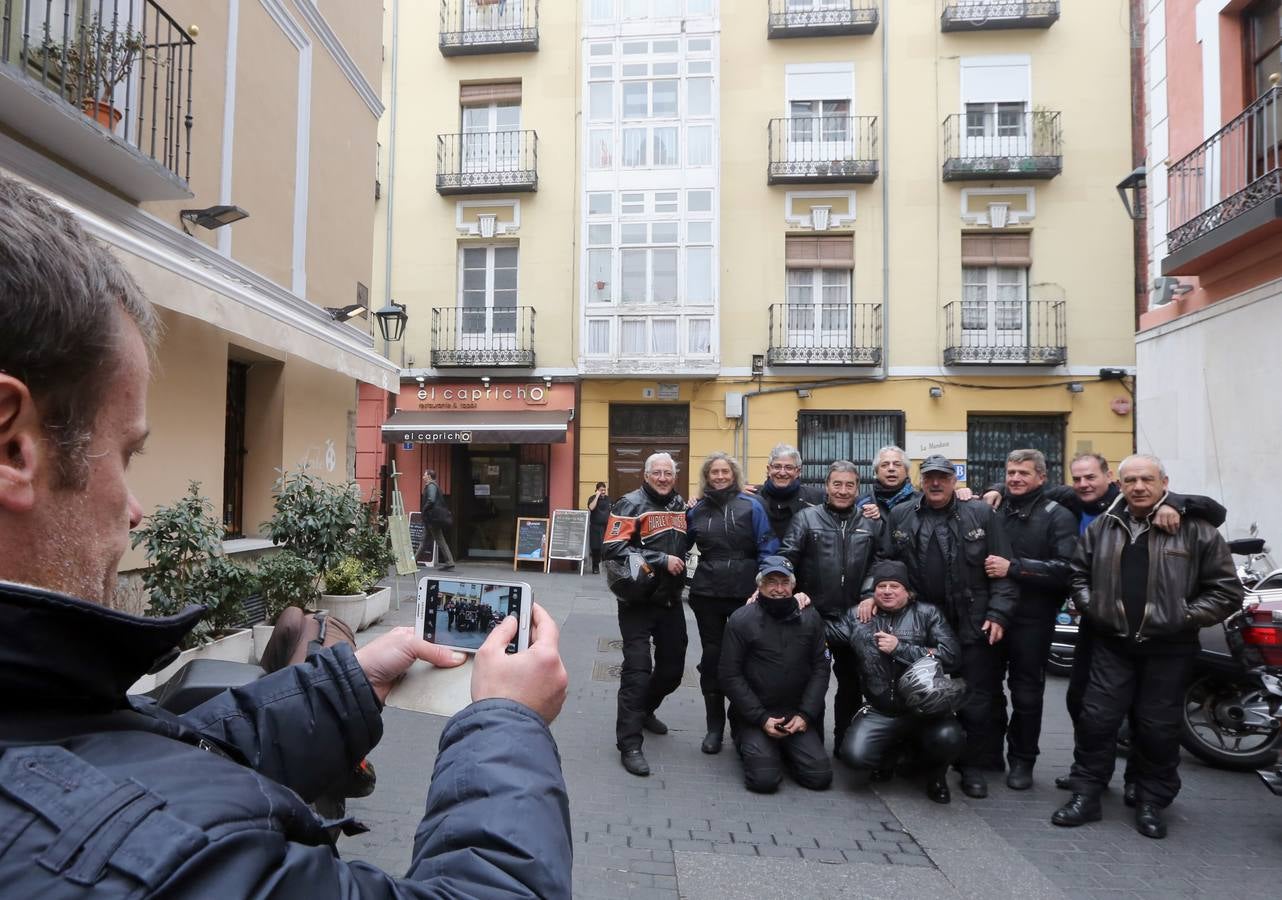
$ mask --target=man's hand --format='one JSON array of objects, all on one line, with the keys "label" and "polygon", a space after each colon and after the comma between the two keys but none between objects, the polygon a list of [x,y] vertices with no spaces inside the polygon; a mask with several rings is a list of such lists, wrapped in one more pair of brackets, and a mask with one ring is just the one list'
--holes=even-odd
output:
[{"label": "man's hand", "polygon": [[1166,504],[1162,504],[1153,515],[1153,524],[1160,529],[1170,534],[1176,534],[1180,528],[1181,517],[1178,511]]},{"label": "man's hand", "polygon": [[762,727],[767,736],[777,740],[787,736],[788,732],[784,729],[785,717],[771,717],[766,720]]},{"label": "man's hand", "polygon": [[685,565],[683,560],[670,554],[667,558],[666,567],[668,572],[673,575],[679,575],[683,573],[685,569]]},{"label": "man's hand", "polygon": [[995,490],[991,490],[984,493],[981,499],[994,509],[999,508],[1002,501],[1002,496],[1001,492]]},{"label": "man's hand", "polygon": [[1002,640],[1004,633],[1004,629],[1002,625],[991,620],[984,620],[981,630],[988,636],[989,645],[993,645]]},{"label": "man's hand", "polygon": [[393,685],[410,667],[417,660],[423,660],[439,668],[457,667],[467,659],[466,654],[435,645],[416,636],[413,627],[398,627],[380,636],[355,652],[356,658],[380,702],[384,702]]},{"label": "man's hand", "polygon": [[994,555],[989,555],[985,560],[984,566],[986,574],[991,578],[1003,578],[1007,576],[1010,568],[1010,561],[1002,557]]},{"label": "man's hand", "polygon": [[805,732],[808,727],[804,718],[799,715],[795,715],[779,726],[779,730],[789,734],[799,734]]},{"label": "man's hand", "polygon": [[879,651],[890,655],[896,649],[899,644],[897,636],[887,632],[878,631],[874,635],[875,642]]},{"label": "man's hand", "polygon": [[973,490],[968,487],[956,487],[955,494],[958,501],[965,502],[970,500],[975,497]]},{"label": "man's hand", "polygon": [[879,520],[881,517],[881,511],[879,506],[875,503],[867,503],[860,507],[862,513],[864,517],[870,520]]},{"label": "man's hand", "polygon": [[759,491],[759,486],[755,484],[745,484],[740,487],[744,491],[751,494],[757,494]]},{"label": "man's hand", "polygon": [[538,604],[533,605],[529,649],[513,654],[506,654],[506,647],[518,634],[518,620],[511,615],[495,628],[477,652],[471,687],[472,701],[497,698],[513,700],[535,710],[549,726],[559,713],[566,698],[568,677],[559,653],[559,630],[551,616]]},{"label": "man's hand", "polygon": [[866,623],[872,619],[875,609],[875,604],[873,598],[867,598],[859,602],[856,608],[856,616],[860,622]]},{"label": "man's hand", "polygon": [[803,610],[811,605],[811,599],[807,593],[803,592],[796,592],[794,595],[798,603],[799,610]]}]

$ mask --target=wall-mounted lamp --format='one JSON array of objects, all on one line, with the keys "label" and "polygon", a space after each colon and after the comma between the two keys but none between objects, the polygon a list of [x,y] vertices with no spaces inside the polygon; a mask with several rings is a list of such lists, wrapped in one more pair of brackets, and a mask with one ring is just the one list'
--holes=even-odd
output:
[{"label": "wall-mounted lamp", "polygon": [[552,385],[552,376],[548,375],[543,376],[543,381],[546,389],[550,389]]},{"label": "wall-mounted lamp", "polygon": [[765,354],[754,354],[751,358],[751,371],[753,375],[760,375],[764,374],[765,362]]},{"label": "wall-mounted lamp", "polygon": [[1084,386],[1082,382],[1077,381],[1074,381],[1067,383],[1066,388],[1070,393],[1079,394],[1084,392]]},{"label": "wall-mounted lamp", "polygon": [[352,304],[341,308],[331,307],[326,307],[325,309],[335,321],[345,322],[364,314],[368,311],[366,307],[360,304]]},{"label": "wall-mounted lamp", "polygon": [[481,380],[484,387],[488,388],[490,384],[490,376],[482,376]]},{"label": "wall-mounted lamp", "polygon": [[248,217],[249,213],[240,207],[233,205],[217,205],[201,209],[182,209],[179,214],[181,224],[185,233],[191,234],[186,223],[190,222],[201,227],[212,230],[237,222]]},{"label": "wall-mounted lamp", "polygon": [[1146,187],[1146,166],[1140,166],[1118,184],[1116,188],[1129,217],[1133,220],[1140,220],[1145,214],[1140,202],[1140,191]]},{"label": "wall-mounted lamp", "polygon": [[1169,304],[1177,296],[1181,296],[1194,290],[1192,285],[1182,283],[1178,278],[1167,276],[1161,276],[1154,280],[1153,291],[1150,300],[1149,308],[1158,308]]},{"label": "wall-mounted lamp", "polygon": [[943,388],[939,386],[931,386],[929,389],[929,396],[934,399],[941,399],[944,393]]},{"label": "wall-mounted lamp", "polygon": [[419,375],[415,377],[415,379],[421,387],[425,384],[426,379],[424,375]]},{"label": "wall-mounted lamp", "polygon": [[406,306],[390,299],[387,305],[374,313],[378,321],[381,336],[385,342],[395,342],[401,340],[407,320]]},{"label": "wall-mounted lamp", "polygon": [[811,397],[811,391],[807,389],[798,389],[796,393],[799,399],[806,399]]}]

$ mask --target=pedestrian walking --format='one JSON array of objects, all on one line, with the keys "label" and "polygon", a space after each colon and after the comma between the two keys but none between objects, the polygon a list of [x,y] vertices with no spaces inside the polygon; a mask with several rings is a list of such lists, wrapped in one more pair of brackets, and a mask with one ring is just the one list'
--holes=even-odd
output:
[{"label": "pedestrian walking", "polygon": [[437,474],[433,468],[424,469],[420,507],[427,535],[434,541],[439,556],[436,560],[436,567],[443,571],[453,569],[456,563],[442,529],[452,524],[452,516],[436,480]]},{"label": "pedestrian walking", "polygon": [[592,567],[592,574],[599,574],[600,570],[601,552],[606,525],[609,519],[612,505],[604,482],[597,482],[592,497],[588,499],[587,508],[590,512],[589,519],[589,545]]}]

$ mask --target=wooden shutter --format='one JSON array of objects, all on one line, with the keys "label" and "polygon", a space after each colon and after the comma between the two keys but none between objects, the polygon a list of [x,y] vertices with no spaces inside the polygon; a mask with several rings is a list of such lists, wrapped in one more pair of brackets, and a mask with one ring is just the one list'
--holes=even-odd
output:
[{"label": "wooden shutter", "polygon": [[466,84],[460,85],[460,106],[486,106],[492,103],[507,102],[513,102],[520,103],[522,98],[521,81],[513,81],[479,84]]},{"label": "wooden shutter", "polygon": [[1031,234],[1007,234],[997,235],[985,233],[981,234],[962,234],[962,265],[982,267],[994,266],[1027,267],[1031,266]]},{"label": "wooden shutter", "polygon": [[808,268],[854,269],[853,235],[819,237],[805,236],[786,236],[785,264],[786,268]]}]

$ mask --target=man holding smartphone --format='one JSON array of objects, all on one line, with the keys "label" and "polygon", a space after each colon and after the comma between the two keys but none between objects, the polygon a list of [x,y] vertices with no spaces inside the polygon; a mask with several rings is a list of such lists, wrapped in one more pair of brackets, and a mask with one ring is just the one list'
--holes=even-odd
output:
[{"label": "man holding smartphone", "polygon": [[141,618],[112,609],[118,565],[143,512],[126,483],[126,469],[148,435],[146,404],[153,355],[160,341],[159,316],[112,253],[85,235],[71,214],[16,182],[0,176],[0,659],[0,752],[0,859],[7,895],[266,897],[570,896],[571,856],[567,792],[549,725],[561,709],[567,685],[554,620],[535,606],[529,651],[508,655],[518,622],[507,618],[476,655],[469,706],[445,726],[408,874],[399,879],[370,865],[340,860],[322,822],[304,802],[348,774],[382,736],[381,707],[394,681],[419,659],[441,666],[459,665],[464,656],[417,639],[410,628],[395,629],[355,652],[344,642],[175,717],[125,690],[173,648],[204,614],[198,606],[168,618]]}]

